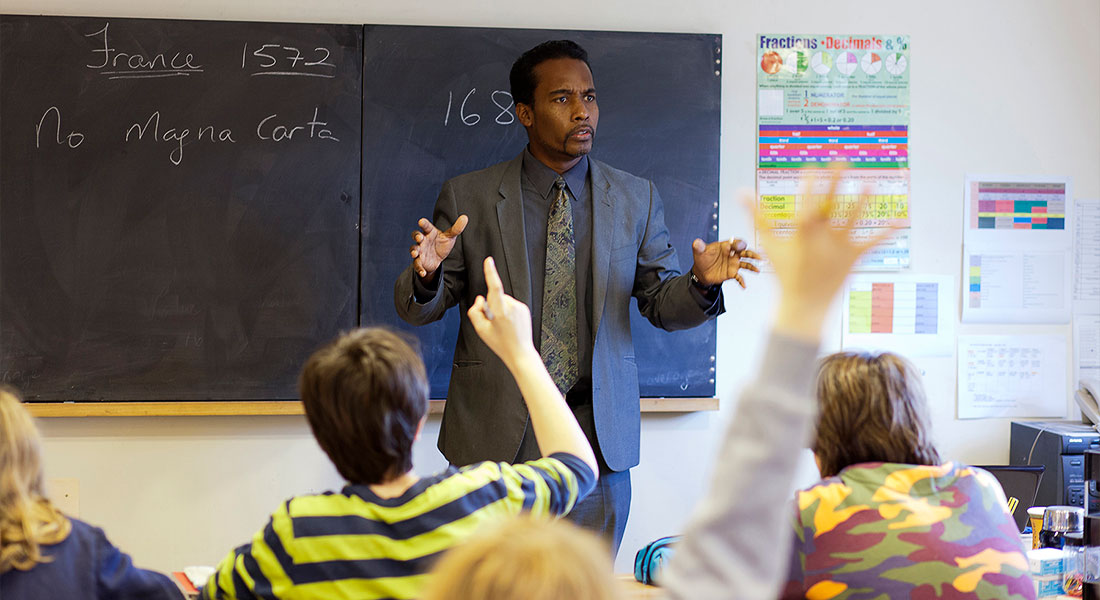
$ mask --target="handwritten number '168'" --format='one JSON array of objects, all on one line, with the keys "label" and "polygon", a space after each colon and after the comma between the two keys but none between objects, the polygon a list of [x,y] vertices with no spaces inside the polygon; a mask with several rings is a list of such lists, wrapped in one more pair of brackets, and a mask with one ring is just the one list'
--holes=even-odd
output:
[{"label": "handwritten number '168'", "polygon": [[[515,121],[515,116],[511,109],[514,105],[510,92],[502,90],[494,90],[490,95],[491,102],[501,111],[493,121],[500,125],[509,125]],[[476,92],[476,88],[472,88],[464,97],[459,108],[459,117],[464,125],[473,126],[479,123],[481,119],[481,115],[477,113],[466,113],[467,104]],[[443,125],[448,126],[454,100],[453,92],[448,92],[448,102]]]}]

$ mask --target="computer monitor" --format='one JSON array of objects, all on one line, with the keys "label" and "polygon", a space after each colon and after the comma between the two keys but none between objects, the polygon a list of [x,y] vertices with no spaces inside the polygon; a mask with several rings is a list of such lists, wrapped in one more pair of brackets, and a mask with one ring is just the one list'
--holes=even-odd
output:
[{"label": "computer monitor", "polygon": [[1027,509],[1033,506],[1039,486],[1045,467],[1041,465],[1025,466],[989,466],[975,465],[979,468],[986,470],[999,481],[1007,499],[1018,528],[1021,532],[1026,528],[1028,521]]}]

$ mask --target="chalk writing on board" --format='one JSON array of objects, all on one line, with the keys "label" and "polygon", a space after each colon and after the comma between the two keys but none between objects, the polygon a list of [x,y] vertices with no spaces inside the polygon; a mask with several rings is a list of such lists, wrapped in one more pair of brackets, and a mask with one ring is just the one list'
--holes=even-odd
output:
[{"label": "chalk writing on board", "polygon": [[[151,140],[162,142],[172,142],[176,144],[169,155],[169,160],[177,167],[182,161],[184,144],[192,131],[188,128],[167,128],[162,135],[160,131],[161,117],[160,111],[154,111],[144,123],[135,122],[127,129],[124,140],[130,143],[132,135],[136,133],[136,141],[143,140],[151,125],[153,129]],[[205,125],[197,129],[196,141],[202,141],[204,133],[209,142],[221,142],[236,143],[229,128],[220,128],[215,136],[215,125]]]},{"label": "chalk writing on board", "polygon": [[[515,122],[516,117],[513,111],[514,103],[510,92],[503,90],[495,90],[488,96],[499,112],[493,121],[499,125],[509,125]],[[465,95],[458,109],[458,116],[462,123],[468,126],[477,125],[481,120],[481,115],[477,113],[467,113],[467,104],[476,93],[478,89],[472,88]],[[448,126],[454,102],[454,92],[448,92],[448,99],[444,122],[444,126]]]},{"label": "chalk writing on board", "polygon": [[42,129],[47,121],[47,117],[53,117],[53,121],[55,125],[55,138],[57,145],[67,144],[69,148],[74,149],[82,144],[86,136],[79,132],[72,131],[66,135],[64,142],[61,136],[61,116],[60,109],[55,106],[50,106],[43,114],[36,126],[36,147],[41,149],[41,139]]},{"label": "chalk writing on board", "polygon": [[261,120],[256,129],[257,137],[262,140],[269,140],[279,142],[293,139],[295,134],[308,128],[309,130],[308,139],[320,139],[339,142],[339,139],[334,136],[332,131],[326,127],[328,122],[319,120],[319,107],[315,107],[312,119],[302,125],[290,126],[281,124],[272,126],[270,122],[277,118],[277,114],[270,115]]},{"label": "chalk writing on board", "polygon": [[[312,118],[299,125],[280,123],[278,113],[269,115],[260,120],[256,128],[256,135],[259,140],[281,142],[297,139],[311,139],[335,142],[340,141],[328,127],[328,122],[320,118],[320,108],[315,106]],[[134,121],[125,131],[124,142],[139,142],[145,140],[147,135],[150,141],[171,143],[173,147],[169,154],[169,160],[174,165],[179,166],[183,158],[184,146],[191,143],[192,129],[185,127],[168,127],[162,131],[162,115],[159,110],[154,112],[144,121]],[[205,124],[195,129],[193,141],[213,143],[237,143],[233,131],[228,127],[220,127],[213,124]],[[37,129],[40,138],[41,121]],[[56,139],[60,140],[60,128]],[[54,112],[52,107],[46,114]]]},{"label": "chalk writing on board", "polygon": [[84,65],[90,69],[111,69],[98,72],[112,79],[149,78],[180,76],[186,76],[203,71],[202,66],[194,63],[195,59],[192,53],[175,52],[169,60],[163,52],[150,56],[138,52],[122,52],[111,46],[108,33],[110,23],[106,22],[102,29],[84,36],[97,39],[102,38],[102,46],[92,50],[93,55],[102,54],[93,58],[93,63]]},{"label": "chalk writing on board", "polygon": [[[241,69],[248,69],[250,65],[257,70],[249,74],[253,76],[299,76],[329,78],[336,77],[332,72],[324,72],[325,69],[334,70],[336,65],[328,61],[332,54],[329,49],[322,47],[315,47],[308,58],[299,48],[275,43],[266,43],[252,48],[246,42],[242,49]],[[304,69],[316,68],[316,70],[299,70],[299,62]]]}]

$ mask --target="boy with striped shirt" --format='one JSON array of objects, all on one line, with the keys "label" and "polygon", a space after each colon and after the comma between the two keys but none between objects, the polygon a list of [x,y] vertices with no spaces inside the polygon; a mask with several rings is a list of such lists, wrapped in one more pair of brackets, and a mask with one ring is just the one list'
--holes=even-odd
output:
[{"label": "boy with striped shirt", "polygon": [[491,257],[484,264],[488,293],[478,298],[467,313],[478,334],[512,373],[524,398],[543,458],[518,465],[484,462],[420,478],[412,470],[411,451],[426,418],[428,386],[423,363],[416,351],[394,333],[379,329],[361,329],[340,337],[308,359],[298,385],[309,424],[318,442],[348,483],[341,491],[295,497],[283,503],[250,542],[228,554],[202,591],[202,598],[325,598],[404,599],[420,596],[428,569],[444,551],[473,534],[484,522],[526,511],[534,515],[559,516],[568,512],[595,486],[596,460],[586,438],[534,349],[529,309],[505,294]]}]

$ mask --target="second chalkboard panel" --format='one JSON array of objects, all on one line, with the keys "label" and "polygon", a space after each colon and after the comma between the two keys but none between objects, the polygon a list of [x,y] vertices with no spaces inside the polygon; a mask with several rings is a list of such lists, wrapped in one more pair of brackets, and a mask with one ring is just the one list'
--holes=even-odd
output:
[{"label": "second chalkboard panel", "polygon": [[[412,330],[420,337],[435,397],[445,397],[458,327],[456,308],[443,321],[414,329],[395,318],[392,295],[393,281],[408,264],[409,238],[419,217],[430,217],[440,186],[448,178],[516,157],[526,143],[526,133],[516,120],[507,78],[512,63],[522,52],[547,39],[573,39],[588,50],[600,105],[599,132],[592,156],[611,165],[654,181],[663,199],[666,219],[683,271],[691,267],[690,241],[698,236],[710,242],[717,238],[717,219],[720,129],[721,37],[712,35],[438,27],[366,26],[364,37],[364,118],[361,323],[384,323]],[[715,322],[691,330],[671,333],[656,329],[635,311],[631,319],[643,396],[714,396]]]}]

